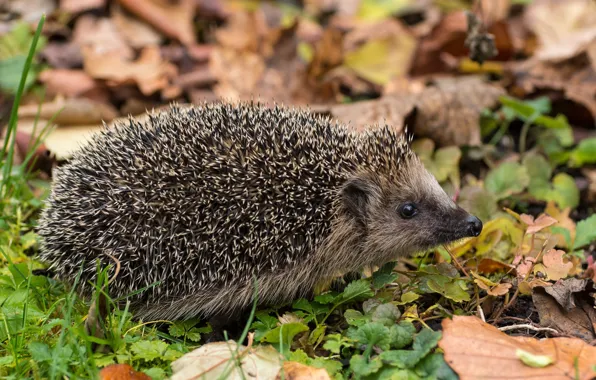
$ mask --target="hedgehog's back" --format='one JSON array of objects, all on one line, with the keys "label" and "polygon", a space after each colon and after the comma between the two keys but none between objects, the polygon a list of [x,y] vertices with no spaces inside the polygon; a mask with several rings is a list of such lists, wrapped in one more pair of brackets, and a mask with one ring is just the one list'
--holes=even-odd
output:
[{"label": "hedgehog's back", "polygon": [[249,104],[237,106],[223,104],[185,109],[174,107],[165,112],[154,114],[144,123],[132,119],[112,130],[103,132],[73,156],[71,161],[57,172],[54,187],[40,221],[42,256],[65,279],[74,279],[84,259],[83,280],[94,279],[97,258],[105,265],[112,263],[106,253],[119,260],[121,268],[118,278],[109,286],[114,295],[122,296],[158,281],[163,283],[144,294],[158,298],[183,296],[204,288],[252,278],[253,274],[280,270],[303,261],[329,232],[334,191],[362,159],[357,148],[357,136],[326,120],[313,117],[306,113],[279,108],[269,109]]}]

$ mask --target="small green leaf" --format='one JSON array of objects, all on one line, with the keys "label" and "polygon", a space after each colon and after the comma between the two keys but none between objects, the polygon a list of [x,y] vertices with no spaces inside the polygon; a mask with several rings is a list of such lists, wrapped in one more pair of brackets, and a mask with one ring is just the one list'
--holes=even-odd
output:
[{"label": "small green leaf", "polygon": [[368,281],[364,279],[360,279],[352,282],[348,284],[341,295],[341,299],[340,303],[343,304],[348,302],[352,302],[372,297],[374,293],[371,289]]},{"label": "small green leaf", "polygon": [[442,335],[441,332],[436,332],[430,329],[424,328],[420,332],[415,338],[412,350],[396,350],[386,351],[380,354],[380,357],[382,361],[399,368],[413,368],[418,362],[432,351],[436,346]]},{"label": "small green leaf", "polygon": [[131,345],[131,350],[135,355],[136,358],[145,360],[146,361],[151,361],[160,358],[165,353],[168,348],[168,344],[166,342],[159,340],[150,341],[146,340],[142,340],[137,342],[136,342]]},{"label": "small green leaf", "polygon": [[396,304],[403,305],[414,302],[420,298],[420,295],[414,292],[410,291],[407,292],[402,294],[400,298],[400,302]]},{"label": "small green leaf", "polygon": [[261,340],[263,342],[276,343],[280,343],[280,336],[283,341],[283,345],[285,349],[289,348],[295,336],[300,333],[309,330],[308,326],[302,323],[293,322],[289,323],[283,324],[265,333]]},{"label": "small green leaf", "polygon": [[325,337],[326,340],[323,346],[323,348],[335,354],[340,354],[341,348],[349,345],[347,342],[347,338],[345,338],[340,334],[330,334]]},{"label": "small green leaf", "polygon": [[349,325],[356,326],[361,326],[368,322],[369,320],[370,319],[359,311],[352,309],[347,309],[344,313],[344,317]]},{"label": "small green leaf", "polygon": [[530,178],[525,167],[516,162],[505,162],[489,172],[485,180],[485,187],[490,191],[500,200],[514,194],[522,192],[530,183]]},{"label": "small green leaf", "polygon": [[379,289],[388,284],[394,281],[399,276],[395,273],[392,272],[395,267],[396,263],[394,262],[389,262],[385,264],[375,272],[373,273],[372,280],[373,287],[376,289]]},{"label": "small green leaf", "polygon": [[49,348],[47,344],[39,342],[33,342],[29,344],[29,351],[33,360],[40,362],[51,361],[52,359],[52,355]]},{"label": "small green leaf", "polygon": [[380,323],[376,322],[372,322],[359,327],[350,337],[351,338],[362,344],[369,345],[375,345],[384,350],[389,349],[390,338],[389,333],[389,329]]},{"label": "small green leaf", "polygon": [[378,322],[388,327],[394,325],[401,315],[400,311],[398,310],[397,306],[391,303],[386,303],[377,306],[373,311],[371,320],[374,322]]},{"label": "small green leaf", "polygon": [[596,137],[592,137],[581,140],[578,145],[571,153],[569,158],[570,160],[570,166],[575,167],[580,167],[586,164],[596,163]]},{"label": "small green leaf", "polygon": [[433,353],[425,357],[416,365],[415,370],[416,374],[422,378],[427,378],[447,380],[458,380],[459,378],[451,368],[447,364],[444,359],[443,354],[437,353]]},{"label": "small green leaf", "polygon": [[147,376],[151,377],[152,380],[161,380],[166,378],[166,374],[164,370],[158,367],[154,367],[143,371]]},{"label": "small green leaf", "polygon": [[549,181],[552,175],[552,169],[550,165],[546,159],[541,155],[533,153],[534,154],[527,154],[523,159],[522,163],[527,170],[527,172],[530,178],[530,188],[535,181],[545,182]]},{"label": "small green leaf", "polygon": [[251,326],[255,333],[255,341],[260,342],[264,335],[276,327],[278,323],[278,319],[276,317],[270,316],[265,313],[257,313],[256,317],[257,321],[253,322]]},{"label": "small green leaf", "polygon": [[550,365],[555,362],[551,357],[544,355],[536,355],[518,348],[516,351],[516,356],[526,365],[535,368],[543,368]]},{"label": "small green leaf", "polygon": [[379,359],[368,360],[361,355],[354,355],[350,360],[350,367],[356,375],[361,376],[367,376],[377,372],[382,367],[382,363]]},{"label": "small green leaf", "polygon": [[309,344],[314,345],[318,345],[323,340],[325,331],[327,326],[325,325],[320,325],[314,329],[311,333],[308,340]]},{"label": "small green leaf", "polygon": [[493,218],[498,211],[498,200],[494,194],[483,187],[467,185],[463,187],[459,195],[458,204],[467,211],[481,219],[484,223]]},{"label": "small green leaf", "polygon": [[390,327],[390,342],[391,348],[396,349],[400,349],[409,345],[412,343],[416,330],[412,322],[408,321],[401,321],[401,322]]},{"label": "small green leaf", "polygon": [[576,237],[573,246],[572,251],[577,249],[588,245],[593,242],[596,238],[596,214],[589,216],[588,218],[578,222],[576,226]]},{"label": "small green leaf", "polygon": [[169,326],[168,331],[171,336],[176,337],[180,337],[184,336],[185,332],[186,332],[183,325],[179,323],[174,323]]},{"label": "small green leaf", "polygon": [[324,294],[318,295],[313,299],[317,302],[321,304],[327,304],[332,303],[335,301],[336,297],[337,296],[331,293],[326,293]]}]

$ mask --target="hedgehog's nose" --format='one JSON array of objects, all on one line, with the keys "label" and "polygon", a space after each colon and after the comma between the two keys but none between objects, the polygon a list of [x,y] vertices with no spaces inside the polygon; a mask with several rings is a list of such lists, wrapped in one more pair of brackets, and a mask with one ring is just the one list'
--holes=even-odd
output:
[{"label": "hedgehog's nose", "polygon": [[469,235],[470,236],[476,237],[477,236],[482,232],[483,226],[482,222],[477,217],[470,215],[472,216],[467,217],[466,221],[468,225],[468,229]]}]

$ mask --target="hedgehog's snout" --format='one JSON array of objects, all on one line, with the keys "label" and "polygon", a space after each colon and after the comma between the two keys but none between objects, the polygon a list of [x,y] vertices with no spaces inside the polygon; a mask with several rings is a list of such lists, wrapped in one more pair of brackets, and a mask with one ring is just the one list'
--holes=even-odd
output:
[{"label": "hedgehog's snout", "polygon": [[466,220],[468,236],[472,237],[476,237],[479,236],[482,231],[483,227],[483,225],[480,219],[475,216],[471,215],[466,218]]}]

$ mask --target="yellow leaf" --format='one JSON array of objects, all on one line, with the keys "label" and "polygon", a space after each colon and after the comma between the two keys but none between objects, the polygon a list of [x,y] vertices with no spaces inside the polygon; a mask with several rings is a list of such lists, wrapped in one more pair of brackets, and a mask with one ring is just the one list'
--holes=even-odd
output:
[{"label": "yellow leaf", "polygon": [[405,33],[401,33],[398,35],[393,35],[387,38],[369,41],[353,51],[345,54],[344,65],[354,71],[363,78],[373,83],[380,85],[384,85],[394,78],[405,75],[412,57],[415,47],[416,41],[409,35]]}]

